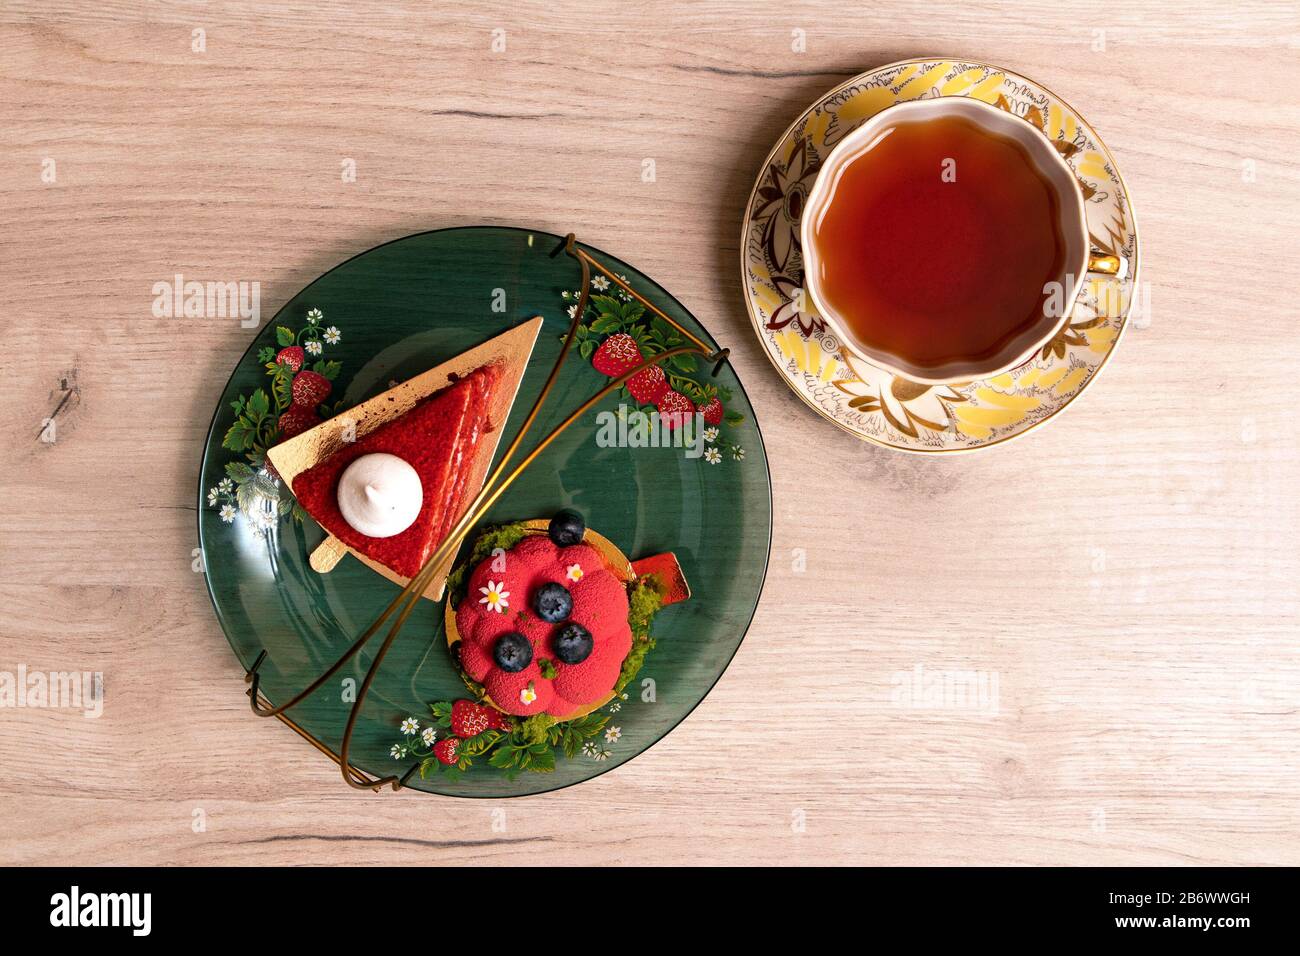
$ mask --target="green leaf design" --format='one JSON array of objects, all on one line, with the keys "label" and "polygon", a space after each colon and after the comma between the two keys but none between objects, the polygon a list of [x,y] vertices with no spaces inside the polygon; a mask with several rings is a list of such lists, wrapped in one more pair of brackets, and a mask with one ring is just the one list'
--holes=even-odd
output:
[{"label": "green leaf design", "polygon": [[266,392],[259,388],[249,397],[246,407],[246,414],[254,425],[260,422],[268,415],[270,408],[270,400]]},{"label": "green leaf design", "polygon": [[314,364],[312,370],[316,372],[332,382],[335,379],[341,369],[341,362],[330,360],[320,360]]},{"label": "green leaf design", "polygon": [[295,336],[293,330],[283,326],[276,328],[276,335],[277,343],[282,347],[286,347],[294,344],[295,340]]},{"label": "green leaf design", "polygon": [[252,468],[243,462],[237,461],[227,462],[225,468],[226,474],[237,483],[241,483],[250,479],[254,476],[254,472]]},{"label": "green leaf design", "polygon": [[602,315],[591,323],[591,329],[594,333],[601,334],[608,334],[616,332],[622,327],[622,321],[618,318],[611,315]]},{"label": "green leaf design", "polygon": [[256,439],[256,431],[241,417],[229,427],[223,438],[222,445],[229,450],[237,452],[243,452],[251,448]]},{"label": "green leaf design", "polygon": [[745,420],[745,416],[739,412],[731,411],[727,411],[724,418],[726,423],[734,425],[739,424]]}]

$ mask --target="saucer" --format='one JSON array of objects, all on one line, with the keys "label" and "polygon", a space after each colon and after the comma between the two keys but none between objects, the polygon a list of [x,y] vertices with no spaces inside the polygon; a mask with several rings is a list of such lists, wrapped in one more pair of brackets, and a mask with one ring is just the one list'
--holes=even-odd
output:
[{"label": "saucer", "polygon": [[[921,453],[978,450],[1015,437],[1054,417],[1089,385],[1116,347],[1126,325],[1138,278],[1138,238],[1129,195],[1112,157],[1093,129],[1055,93],[1014,72],[973,62],[932,58],[897,62],[862,74],[827,93],[790,127],[765,160],[746,209],[740,240],[744,295],[750,318],[770,360],[797,395],[824,417],[858,438],[900,450]],[[867,119],[894,103],[940,96],[970,96],[1019,116],[1044,132],[1080,180],[1093,253],[1126,259],[1129,267],[1119,276],[1088,275],[1076,298],[1066,325],[1026,363],[999,375],[951,385],[926,385],[899,377],[851,351],[836,338],[800,291],[804,280],[799,228],[804,204],[823,161],[839,141]]]}]

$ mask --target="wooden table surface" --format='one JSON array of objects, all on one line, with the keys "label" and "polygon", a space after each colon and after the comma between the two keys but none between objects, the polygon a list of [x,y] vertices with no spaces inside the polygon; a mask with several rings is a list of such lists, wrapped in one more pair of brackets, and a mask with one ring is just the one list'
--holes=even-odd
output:
[{"label": "wooden table surface", "polygon": [[[1300,111],[1296,89],[1300,21],[1294,3],[1171,2],[608,4],[352,4],[8,0],[0,10],[0,441],[0,669],[103,671],[104,715],[95,721],[66,710],[0,709],[0,863],[775,863],[1300,863],[1300,459],[1293,411],[1300,265]],[[279,723],[249,716],[239,668],[194,571],[196,470],[214,402],[253,332],[228,319],[154,319],[151,285],[174,276],[261,281],[264,316],[330,266],[377,243],[433,227],[483,222],[574,232],[659,278],[730,348],[767,440],[775,494],[770,577],[748,640],[709,698],[645,756],[590,783],[547,796],[489,803],[345,789],[335,767]],[[1133,193],[1152,308],[1099,380],[1063,419],[1001,450],[921,459],[858,442],[815,417],[777,377],[754,338],[738,289],[737,225],[759,164],[776,137],[821,92],[873,65],[936,52],[995,63],[1037,78],[1075,104],[1107,141]],[[979,671],[999,680],[998,711],[913,712],[890,703],[891,680],[914,669]]]}]

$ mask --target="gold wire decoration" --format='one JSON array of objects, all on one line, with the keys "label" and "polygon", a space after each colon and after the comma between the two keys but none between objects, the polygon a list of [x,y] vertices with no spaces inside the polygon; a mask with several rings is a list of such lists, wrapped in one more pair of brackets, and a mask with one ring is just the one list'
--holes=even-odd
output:
[{"label": "gold wire decoration", "polygon": [[[418,761],[400,776],[372,777],[350,764],[348,757],[356,722],[375,677],[387,653],[442,562],[455,553],[467,535],[505,491],[561,433],[581,418],[587,411],[647,367],[679,355],[695,354],[715,363],[712,374],[716,376],[729,356],[729,349],[716,350],[671,318],[580,246],[571,232],[551,254],[552,258],[562,251],[578,260],[582,273],[581,291],[559,357],[515,438],[456,525],[398,596],[331,666],[297,694],[280,706],[261,705],[259,668],[268,654],[263,649],[246,675],[251,710],[260,717],[277,717],[338,764],[345,780],[352,788],[378,791],[387,785],[400,790],[418,768]],[[512,470],[506,470],[547,399],[576,337],[576,331],[589,302],[593,268],[685,337],[690,344],[662,352],[606,384],[543,438]],[[338,754],[285,714],[314,693],[352,659],[379,631],[393,614],[397,615],[365,675],[348,717]]]}]

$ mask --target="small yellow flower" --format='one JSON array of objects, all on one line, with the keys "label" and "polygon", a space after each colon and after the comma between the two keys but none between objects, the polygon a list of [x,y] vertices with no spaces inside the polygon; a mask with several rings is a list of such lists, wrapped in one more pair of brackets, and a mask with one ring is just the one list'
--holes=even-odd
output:
[{"label": "small yellow flower", "polygon": [[521,703],[527,705],[532,703],[538,698],[531,681],[526,688],[522,689],[519,696]]},{"label": "small yellow flower", "polygon": [[584,574],[583,570],[579,564],[575,563],[566,567],[566,579],[576,582],[582,579]]}]

